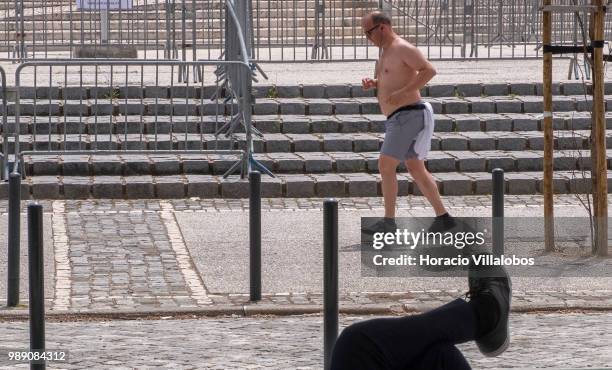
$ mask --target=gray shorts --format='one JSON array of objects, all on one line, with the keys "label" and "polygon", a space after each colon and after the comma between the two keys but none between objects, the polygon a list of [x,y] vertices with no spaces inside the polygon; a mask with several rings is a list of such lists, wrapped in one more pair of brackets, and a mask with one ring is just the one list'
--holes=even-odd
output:
[{"label": "gray shorts", "polygon": [[392,115],[385,123],[385,138],[381,149],[381,153],[401,161],[412,158],[417,158],[417,154],[414,150],[415,140],[419,132],[424,129],[425,110],[420,109],[401,111]]}]

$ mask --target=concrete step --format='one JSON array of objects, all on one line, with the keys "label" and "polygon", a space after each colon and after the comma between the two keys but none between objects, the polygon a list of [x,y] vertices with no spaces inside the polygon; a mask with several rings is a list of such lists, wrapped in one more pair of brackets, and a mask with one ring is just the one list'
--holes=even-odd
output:
[{"label": "concrete step", "polygon": [[[20,114],[24,116],[67,116],[140,115],[148,116],[161,115],[193,116],[235,113],[236,105],[219,103],[204,99],[182,98],[152,98],[136,99],[106,98],[69,100],[65,99],[30,99],[22,98],[20,102]],[[362,114],[380,114],[379,102],[373,97],[359,97],[357,98],[333,98],[329,99],[311,98],[257,98],[252,111],[256,115],[339,115]],[[491,97],[468,97],[464,98],[450,97],[426,97],[422,99],[431,104],[435,113],[442,114],[482,114],[505,113],[519,114],[524,113],[541,113],[543,109],[543,98],[536,96],[493,96]],[[590,112],[592,108],[592,100],[579,95],[553,96],[553,112]],[[9,102],[6,107],[9,116],[15,115],[15,103]],[[605,95],[606,105],[612,109],[612,95]]]},{"label": "concrete step", "polygon": [[[205,198],[247,198],[249,193],[248,181],[232,175],[226,180],[214,175],[182,175],[176,176],[48,176],[28,177],[22,184],[22,198],[27,199],[62,199],[107,198],[133,199],[198,197]],[[339,174],[279,175],[275,178],[262,176],[262,197],[356,197],[381,196],[380,177],[375,174]],[[470,195],[491,193],[491,174],[487,172],[479,172],[467,173],[433,173],[442,195]],[[542,172],[506,172],[505,177],[505,189],[507,194],[537,194],[542,192]],[[570,171],[559,171],[554,174],[553,186],[556,194],[571,193],[584,193],[589,191],[592,184],[589,173],[578,173]],[[410,175],[406,174],[399,174],[399,195],[422,195]],[[0,199],[7,199],[8,184],[0,181]],[[608,190],[612,189],[612,172],[608,171]]]},{"label": "concrete step", "polygon": [[[97,86],[89,85],[64,87],[56,86],[49,87],[45,86],[22,86],[20,92],[21,99],[64,99],[73,100],[112,97],[119,99],[125,99],[187,97],[197,99],[211,97],[215,91],[215,86],[206,85],[202,86],[195,85],[186,86],[178,83],[173,86],[151,85],[144,87],[139,85],[109,86]],[[542,83],[529,83],[513,82],[511,83],[490,83],[432,84],[425,86],[421,91],[422,97],[440,98],[445,97],[468,98],[489,98],[493,97],[506,98],[529,96],[542,97]],[[351,84],[284,85],[263,84],[253,86],[253,95],[257,98],[344,98],[375,97],[375,90],[363,91],[358,80]],[[585,83],[569,81],[563,83],[557,82],[553,83],[553,96],[585,96],[584,85],[587,89],[587,96],[591,91],[591,82]],[[118,83],[125,83],[125,69],[117,66],[114,73],[114,80]],[[110,71],[101,69],[99,73],[99,80],[110,77]],[[605,83],[605,93],[612,96],[612,81]],[[47,73],[49,68],[40,67]],[[56,67],[55,72],[62,67]]]},{"label": "concrete step", "polygon": [[[180,134],[213,134],[229,118],[222,116],[141,116],[137,115],[123,116],[114,116],[102,115],[85,117],[71,116],[63,117],[54,116],[20,117],[19,131],[20,135],[36,135],[36,141],[62,142],[64,134],[71,135],[68,141],[96,141],[95,135],[106,135],[98,138],[98,141],[113,141],[107,135],[117,135],[117,140],[128,142],[143,139],[134,139],[134,135],[149,135],[148,142],[152,134],[174,134],[174,142],[186,141]],[[264,134],[283,134],[384,133],[385,116],[378,114],[344,114],[340,115],[253,115],[253,126]],[[524,114],[435,114],[434,132],[479,133],[501,131],[508,132],[525,132],[532,139],[534,131],[543,131],[544,127],[542,115],[534,113]],[[561,112],[553,114],[553,129],[560,131],[591,130],[591,120],[589,112]],[[612,129],[612,112],[606,112],[606,129]],[[15,118],[9,116],[7,132],[14,132]],[[24,136],[21,141],[32,141],[30,137]],[[187,141],[197,140],[194,136],[188,136]],[[243,128],[239,127],[236,132],[244,132]],[[77,135],[86,135],[79,139]],[[94,136],[88,140],[87,135]]]},{"label": "concrete step", "polygon": [[[144,139],[136,139],[134,135],[147,135],[146,142],[152,141],[151,135],[173,134],[173,142],[203,140],[193,135],[213,134],[229,118],[221,116],[134,116],[59,117],[55,116],[20,117],[20,133],[24,142],[31,142],[33,138],[24,135],[35,135],[37,141],[57,143],[63,141],[63,135],[68,135],[69,142],[94,142],[98,134],[98,141],[114,141],[130,142]],[[364,115],[310,115],[269,115],[253,116],[253,126],[264,134],[285,134],[384,133],[385,116],[376,114]],[[524,132],[529,140],[539,140],[533,131],[544,131],[543,116],[533,113],[531,114],[436,114],[434,131],[440,133],[475,133],[474,139],[482,140],[480,134],[499,131],[520,133]],[[562,131],[591,130],[591,119],[588,112],[554,113],[553,120],[553,130]],[[612,111],[606,114],[606,129],[612,129]],[[9,117],[6,132],[14,132],[14,117]],[[240,126],[236,132],[241,134],[245,130]],[[107,135],[118,136],[115,140]],[[182,137],[185,133],[190,134],[187,138]],[[162,137],[158,140],[170,139]],[[204,137],[207,142],[210,137]]]},{"label": "concrete step", "polygon": [[[84,155],[55,155],[42,153],[38,155],[25,155],[26,174],[34,176],[140,175],[223,174],[240,158],[236,155],[206,154],[142,154],[135,153]],[[257,153],[253,156],[276,174],[353,173],[378,173],[379,151],[373,152],[329,152]],[[488,172],[498,167],[511,172],[536,171],[543,171],[543,151],[525,150],[523,151],[431,151],[425,165],[431,173],[474,172]],[[554,152],[554,169],[559,171],[580,170],[591,170],[590,150],[560,150]],[[608,168],[612,168],[612,159],[608,159]],[[405,166],[401,163],[400,170],[405,170]],[[612,151],[607,150],[608,158]]]},{"label": "concrete step", "polygon": [[[91,135],[87,134],[47,135],[37,135],[25,134],[20,136],[20,149],[28,151],[65,150],[70,151],[89,150],[205,150],[238,148],[243,149],[246,141],[245,134],[236,134],[233,140],[222,135],[215,138],[214,134],[171,134],[161,133],[157,135],[151,134],[109,134]],[[384,133],[334,133],[312,134],[277,134],[271,133],[253,139],[253,149],[257,153],[334,152],[350,152],[357,153],[373,151],[379,151],[384,138]],[[492,150],[509,151],[544,150],[544,134],[540,131],[520,131],[516,132],[500,131],[479,132],[473,131],[463,132],[435,132],[431,141],[431,150],[456,151],[487,151]],[[553,134],[554,149],[563,150],[590,149],[590,130],[556,130]],[[612,148],[612,130],[606,130],[606,146]],[[14,140],[10,137],[7,141],[7,149],[10,154],[14,151]],[[3,141],[0,137],[0,153],[5,150]]]}]

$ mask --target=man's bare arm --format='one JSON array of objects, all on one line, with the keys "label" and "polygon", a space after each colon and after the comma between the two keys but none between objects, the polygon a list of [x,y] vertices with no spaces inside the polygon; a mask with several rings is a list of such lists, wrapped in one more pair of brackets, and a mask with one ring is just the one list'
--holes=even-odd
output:
[{"label": "man's bare arm", "polygon": [[434,67],[423,55],[418,48],[411,46],[406,46],[402,48],[401,56],[404,63],[413,69],[417,71],[417,77],[414,79],[402,89],[405,92],[413,91],[422,89],[437,73],[436,69]]}]

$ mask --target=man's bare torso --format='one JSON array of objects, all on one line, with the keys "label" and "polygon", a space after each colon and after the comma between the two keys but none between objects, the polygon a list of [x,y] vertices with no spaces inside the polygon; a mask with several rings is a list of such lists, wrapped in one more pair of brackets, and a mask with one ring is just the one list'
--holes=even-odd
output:
[{"label": "man's bare torso", "polygon": [[398,48],[408,45],[412,47],[408,42],[398,37],[388,48],[383,51],[377,64],[376,76],[377,80],[377,96],[382,113],[387,116],[391,114],[397,109],[403,106],[412,104],[421,100],[420,91],[417,90],[404,92],[399,104],[390,104],[387,100],[390,95],[406,86],[412,80],[416,77],[417,71],[402,62],[398,52]]}]

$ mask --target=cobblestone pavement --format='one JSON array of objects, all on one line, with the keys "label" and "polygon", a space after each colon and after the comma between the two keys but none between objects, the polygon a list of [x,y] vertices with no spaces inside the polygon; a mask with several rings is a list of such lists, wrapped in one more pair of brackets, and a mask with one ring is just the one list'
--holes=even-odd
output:
[{"label": "cobblestone pavement", "polygon": [[57,294],[53,310],[116,308],[121,309],[132,308],[139,309],[142,305],[170,309],[176,307],[192,307],[210,303],[201,281],[192,268],[172,212],[164,208],[159,212],[132,211],[123,213],[77,212],[65,208],[63,202],[55,202],[54,207],[54,233],[61,239],[55,243],[57,271],[56,282]]},{"label": "cobblestone pavement", "polygon": [[[316,291],[271,290],[257,305],[249,304],[247,294],[236,294],[229,290],[208,291],[202,271],[195,266],[176,218],[178,214],[194,212],[244,212],[248,210],[248,200],[210,199],[193,199],[180,200],[150,200],[128,201],[98,200],[42,201],[46,214],[52,213],[52,220],[55,273],[51,278],[55,283],[55,295],[47,295],[49,302],[46,307],[49,312],[64,313],[68,312],[133,311],[143,314],[149,311],[168,312],[175,310],[204,310],[216,307],[231,307],[230,311],[246,316],[268,312],[302,313],[319,312],[322,303],[321,294]],[[356,314],[413,311],[419,311],[464,294],[458,287],[438,283],[422,290],[390,288],[387,292],[341,291],[340,301],[343,312]],[[612,309],[612,290],[601,286],[601,282],[593,286],[577,284],[578,288],[558,288],[545,291],[540,286],[516,288],[514,292],[514,309],[519,312],[536,309],[577,308],[604,310]],[[270,211],[321,210],[323,199],[263,199],[263,209]],[[443,197],[443,201],[451,210],[469,212],[475,210],[489,214],[491,196],[464,196],[460,197]],[[380,210],[383,206],[381,198],[339,198],[341,210]],[[506,209],[517,211],[542,207],[543,196],[529,195],[525,196],[506,196]],[[409,196],[399,198],[398,208],[404,210],[429,210],[430,206],[424,197]],[[559,207],[572,207],[580,204],[575,196],[555,196],[555,204]],[[23,307],[19,310],[10,310],[0,307],[0,317],[27,313]],[[6,202],[0,202],[0,209],[6,206]]]},{"label": "cobblestone pavement", "polygon": [[[322,316],[293,316],[280,318],[240,318],[141,320],[105,322],[49,322],[46,326],[46,350],[51,351],[68,351],[67,361],[53,363],[49,366],[73,369],[90,368],[94,369],[153,368],[190,369],[202,368],[215,369],[322,369]],[[612,355],[608,347],[612,340],[612,314],[556,313],[552,314],[519,314],[511,316],[511,346],[501,357],[485,359],[471,342],[458,346],[475,369],[524,368],[541,368],[612,367]],[[1,322],[0,329],[5,334],[0,339],[0,369],[26,368],[27,364],[7,361],[8,350],[27,350],[29,341],[27,322]],[[368,317],[341,317],[341,327]]]}]

